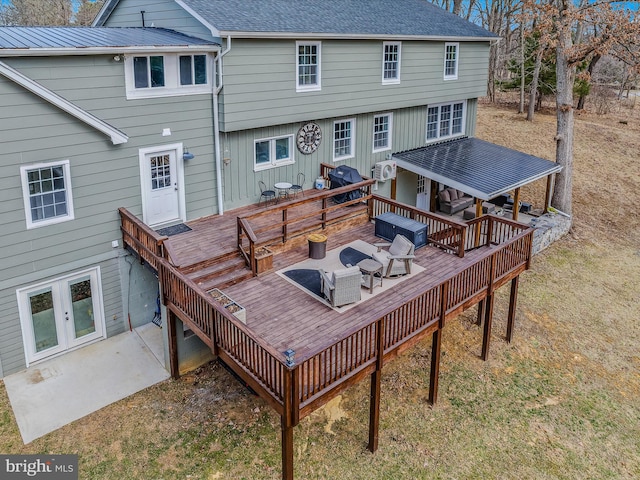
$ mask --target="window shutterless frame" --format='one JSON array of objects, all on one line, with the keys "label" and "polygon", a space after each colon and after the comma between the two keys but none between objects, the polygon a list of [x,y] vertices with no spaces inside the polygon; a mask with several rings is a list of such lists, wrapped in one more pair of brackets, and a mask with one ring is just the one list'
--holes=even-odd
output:
[{"label": "window shutterless frame", "polygon": [[374,153],[389,150],[392,148],[393,113],[385,113],[383,114],[375,115],[373,119],[373,147],[372,152]]},{"label": "window shutterless frame", "polygon": [[333,126],[333,162],[344,160],[355,156],[355,118],[334,121]]},{"label": "window shutterless frame", "polygon": [[466,122],[466,101],[429,105],[427,109],[426,141],[430,142],[464,135]]},{"label": "window shutterless frame", "polygon": [[42,163],[20,167],[20,171],[27,229],[36,228],[67,221],[74,219],[73,197],[71,187],[70,164],[69,160],[60,161],[58,162]]},{"label": "window shutterless frame", "polygon": [[444,80],[456,80],[458,77],[459,46],[459,43],[455,43],[447,42],[445,45],[444,74]]},{"label": "window shutterless frame", "polygon": [[263,138],[254,140],[254,171],[259,171],[283,165],[286,165],[295,163],[294,154],[294,135],[282,135],[282,136]]},{"label": "window shutterless frame", "polygon": [[401,48],[401,42],[383,42],[382,76],[382,84],[396,84],[400,83]]},{"label": "window shutterless frame", "polygon": [[321,42],[312,42],[296,41],[296,92],[316,91],[321,90]]}]

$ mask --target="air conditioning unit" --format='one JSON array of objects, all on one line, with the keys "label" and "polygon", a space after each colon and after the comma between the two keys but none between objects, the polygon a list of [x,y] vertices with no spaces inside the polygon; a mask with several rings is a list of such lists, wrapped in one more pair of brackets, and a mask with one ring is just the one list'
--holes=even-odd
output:
[{"label": "air conditioning unit", "polygon": [[392,160],[388,160],[375,163],[374,174],[374,179],[380,181],[384,181],[396,178],[396,162]]}]

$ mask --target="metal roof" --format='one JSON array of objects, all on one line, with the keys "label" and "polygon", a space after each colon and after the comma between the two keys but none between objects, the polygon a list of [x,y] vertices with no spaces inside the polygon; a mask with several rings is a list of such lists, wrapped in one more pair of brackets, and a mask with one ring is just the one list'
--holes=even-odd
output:
[{"label": "metal roof", "polygon": [[393,158],[400,167],[462,191],[482,200],[488,200],[549,175],[561,171],[562,167],[554,162],[474,138],[461,138],[408,151],[393,154]]},{"label": "metal roof", "polygon": [[[282,36],[298,34],[307,34],[311,36],[388,37],[446,38],[457,39],[498,39],[496,35],[458,16],[448,12],[425,0],[404,0],[396,2],[383,0],[176,0],[176,2],[199,19],[215,29],[222,35],[273,34],[278,33]],[[94,25],[103,25],[120,0],[108,0],[95,21]]]},{"label": "metal roof", "polygon": [[103,27],[30,27],[9,26],[0,28],[0,56],[8,51],[42,52],[57,51],[66,51],[70,54],[93,53],[97,50],[123,50],[157,48],[191,48],[195,46],[202,48],[216,47],[217,43],[210,40],[205,40],[162,28],[124,27],[109,28]]}]

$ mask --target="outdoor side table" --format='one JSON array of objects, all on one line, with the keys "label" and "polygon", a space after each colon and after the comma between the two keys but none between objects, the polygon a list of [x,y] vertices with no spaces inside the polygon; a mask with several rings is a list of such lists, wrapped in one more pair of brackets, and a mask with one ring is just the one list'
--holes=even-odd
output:
[{"label": "outdoor side table", "polygon": [[278,192],[278,199],[284,199],[288,198],[289,194],[289,190],[292,186],[293,185],[289,182],[280,182],[274,184],[274,188],[276,188]]},{"label": "outdoor side table", "polygon": [[[363,285],[367,288],[372,295],[374,287],[379,281],[379,285],[382,286],[382,275],[383,265],[377,261],[372,259],[364,259],[357,264],[364,276]],[[375,277],[377,273],[380,277]],[[368,277],[368,282],[366,281],[366,277]]]}]

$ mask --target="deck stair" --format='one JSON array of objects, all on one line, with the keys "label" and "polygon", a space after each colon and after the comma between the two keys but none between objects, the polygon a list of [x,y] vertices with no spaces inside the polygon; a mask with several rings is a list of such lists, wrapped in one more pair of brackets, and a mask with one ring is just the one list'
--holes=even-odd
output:
[{"label": "deck stair", "polygon": [[220,288],[234,284],[252,277],[253,275],[251,271],[247,266],[243,256],[238,251],[226,253],[180,269],[189,278],[205,291],[215,288]]}]

